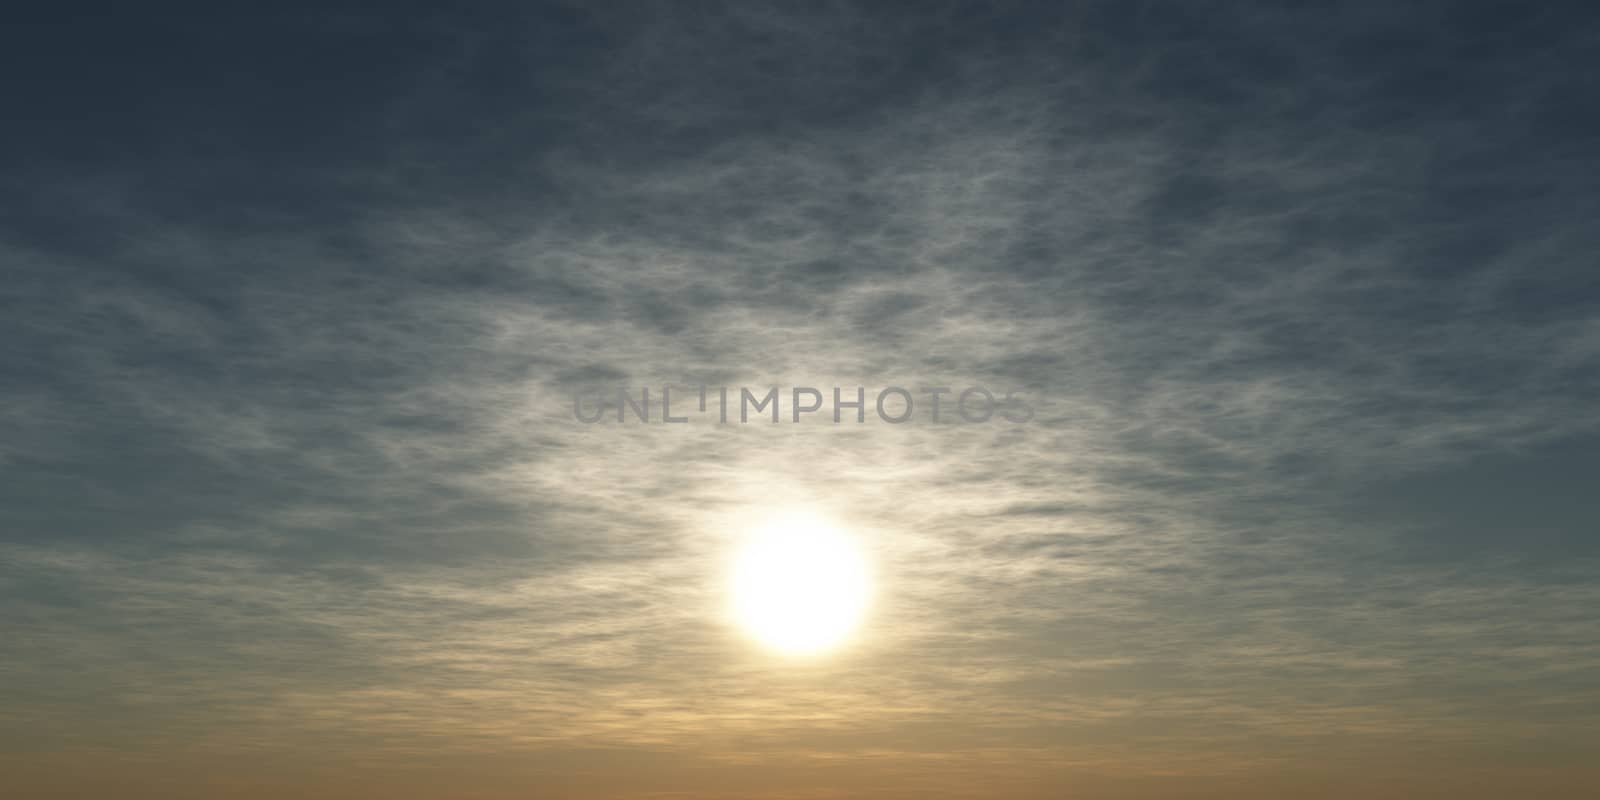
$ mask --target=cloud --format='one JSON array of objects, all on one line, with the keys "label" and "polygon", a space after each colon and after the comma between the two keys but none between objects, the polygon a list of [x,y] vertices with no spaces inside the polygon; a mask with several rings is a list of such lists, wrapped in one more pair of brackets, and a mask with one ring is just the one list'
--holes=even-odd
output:
[{"label": "cloud", "polygon": [[[425,753],[620,747],[736,762],[790,750],[859,763],[1015,765],[1024,773],[1224,774],[1265,770],[1320,746],[1360,754],[1398,742],[1449,753],[1506,740],[1582,737],[1599,648],[1587,563],[1531,567],[1514,557],[1406,558],[1408,521],[1349,511],[1374,486],[1592,435],[1600,349],[1585,268],[1593,194],[1575,179],[1595,158],[1544,123],[1526,130],[1462,103],[1471,94],[1363,65],[1377,21],[1414,36],[1419,19],[1384,11],[1346,20],[1221,10],[1128,17],[1099,9],[1020,30],[976,25],[955,9],[911,22],[848,5],[821,17],[743,5],[727,14],[568,18],[607,41],[584,53],[540,56],[482,30],[431,64],[377,134],[385,159],[307,152],[303,210],[282,213],[247,182],[226,186],[218,215],[167,212],[137,164],[59,181],[37,202],[101,248],[6,231],[9,402],[0,411],[7,535],[1,544],[10,739],[23,729],[54,747],[273,749],[328,736],[383,760]],[[791,668],[753,651],[724,621],[720,574],[730,544],[755,512],[787,504],[822,507],[864,538],[883,573],[875,615],[855,646],[831,661]],[[911,424],[584,425],[571,416],[574,390],[701,385],[983,387],[1022,393],[1039,413],[1026,425]],[[1486,35],[1456,20],[1418,55],[1534,119],[1572,99],[1551,55],[1512,47],[1467,64],[1448,48]],[[473,135],[440,134],[417,121],[446,111],[483,122]],[[489,99],[479,70],[536,99],[517,111]],[[179,187],[207,178],[200,160],[160,158]],[[1575,40],[1539,27],[1510,33],[1569,54]],[[929,65],[926,41],[950,47]]]}]

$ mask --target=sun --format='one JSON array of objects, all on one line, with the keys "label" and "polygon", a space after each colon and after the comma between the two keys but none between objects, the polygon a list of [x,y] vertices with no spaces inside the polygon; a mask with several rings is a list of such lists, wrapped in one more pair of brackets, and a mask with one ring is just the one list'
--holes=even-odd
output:
[{"label": "sun", "polygon": [[870,600],[870,574],[866,559],[853,539],[824,519],[812,514],[790,513],[776,517],[752,531],[735,558],[731,583],[732,611],[737,621],[753,638],[773,650],[790,655],[816,654],[837,646],[859,625]]}]

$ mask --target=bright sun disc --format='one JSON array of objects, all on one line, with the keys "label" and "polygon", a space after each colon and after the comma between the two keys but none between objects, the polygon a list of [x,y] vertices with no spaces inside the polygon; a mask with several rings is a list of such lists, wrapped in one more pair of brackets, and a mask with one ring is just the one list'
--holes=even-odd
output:
[{"label": "bright sun disc", "polygon": [[741,625],[755,638],[772,649],[791,654],[817,653],[838,644],[858,625],[869,601],[869,573],[865,559],[853,540],[823,520],[805,515],[789,515],[773,521],[754,532],[736,558],[732,578],[733,613]]}]

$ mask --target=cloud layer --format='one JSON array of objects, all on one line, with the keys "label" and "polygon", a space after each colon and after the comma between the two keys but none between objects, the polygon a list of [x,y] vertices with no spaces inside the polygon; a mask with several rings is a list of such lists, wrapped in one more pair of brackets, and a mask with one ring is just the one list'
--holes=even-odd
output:
[{"label": "cloud layer", "polygon": [[[228,103],[211,119],[195,108],[234,89],[205,79],[130,118],[126,152],[94,158],[34,129],[45,166],[19,170],[2,238],[5,402],[0,411],[3,758],[18,767],[91,757],[150,787],[164,765],[246,760],[262,792],[279,760],[301,794],[372,791],[377,775],[423,769],[453,796],[855,796],[1057,796],[1064,785],[1108,797],[1383,784],[1448,774],[1405,795],[1542,786],[1554,797],[1600,780],[1580,757],[1594,742],[1600,643],[1592,511],[1569,502],[1596,432],[1599,379],[1593,129],[1571,70],[1597,29],[1578,12],[1353,9],[1338,15],[1166,7],[984,10],[958,4],[913,15],[842,5],[817,14],[747,4],[643,13],[555,8],[509,21],[284,13],[245,52],[305,41],[313,67],[418,41],[381,82],[345,73],[302,96],[266,87],[256,100],[274,131]],[[872,620],[849,650],[812,664],[784,664],[750,646],[727,622],[722,593],[728,551],[755,515],[786,506],[823,509],[866,541],[882,575]],[[667,386],[984,387],[1023,394],[1038,413],[1028,424],[843,424],[583,424],[572,418],[573,391]],[[1498,491],[1524,505],[1484,529],[1448,506]],[[119,78],[135,91],[171,80],[154,67]],[[426,783],[387,787],[387,796],[442,796]],[[277,54],[240,91],[290,68]],[[654,775],[630,784],[607,763]]]}]

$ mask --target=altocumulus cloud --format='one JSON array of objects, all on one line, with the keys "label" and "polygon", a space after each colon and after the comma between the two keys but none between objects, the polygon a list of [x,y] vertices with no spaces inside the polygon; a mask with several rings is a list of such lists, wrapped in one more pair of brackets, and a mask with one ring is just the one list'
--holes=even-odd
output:
[{"label": "altocumulus cloud", "polygon": [[[1591,469],[1600,381],[1594,119],[1573,63],[1593,68],[1594,21],[1578,10],[1355,7],[1339,14],[1218,7],[942,7],[909,14],[847,4],[805,14],[774,4],[645,11],[554,7],[510,20],[283,11],[248,31],[202,16],[159,34],[199,61],[250,64],[236,79],[72,67],[54,80],[114,110],[117,95],[180,86],[127,122],[119,149],[32,122],[6,135],[37,157],[7,174],[1,428],[4,740],[62,753],[275,752],[322,740],[383,763],[439,754],[618,748],[737,765],[771,756],[878,765],[905,785],[962,789],[990,774],[1260,775],[1311,752],[1455,759],[1512,743],[1561,755],[1595,745],[1599,608],[1591,511],[1577,504],[1552,523],[1538,491],[1486,532],[1429,505],[1428,480],[1495,493],[1461,465],[1557,490]],[[868,541],[882,577],[871,621],[847,653],[788,673],[753,651],[722,620],[721,572],[731,539],[751,509],[791,503],[824,508]],[[695,385],[987,386],[1024,393],[1037,414],[1025,425],[583,425],[571,417],[571,393],[595,387]],[[273,82],[322,72],[329,80],[300,92]],[[353,70],[363,58],[393,59],[382,77]]]}]

